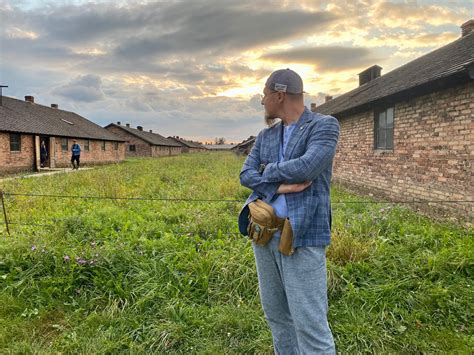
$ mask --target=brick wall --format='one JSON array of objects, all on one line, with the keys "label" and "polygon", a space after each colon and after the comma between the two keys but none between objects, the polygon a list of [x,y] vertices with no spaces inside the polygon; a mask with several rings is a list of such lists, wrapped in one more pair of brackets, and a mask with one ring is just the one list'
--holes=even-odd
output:
[{"label": "brick wall", "polygon": [[[24,170],[33,170],[35,167],[34,135],[21,134],[21,152],[11,152],[9,134],[0,132],[0,173],[6,173]],[[125,157],[125,150],[124,143],[118,143],[117,150],[114,142],[106,142],[106,151],[102,150],[102,141],[90,140],[89,147],[89,151],[85,151],[85,140],[81,139],[77,139],[77,143],[81,145],[81,165],[85,166],[90,165],[102,164],[122,161]],[[63,152],[61,145],[61,138],[56,136],[54,146],[55,167],[70,167],[71,147],[74,139],[68,138],[68,150]],[[52,147],[50,147],[49,156],[53,157]]]},{"label": "brick wall", "polygon": [[[334,166],[334,180],[346,185],[398,200],[474,200],[473,166],[474,148],[474,82],[409,100],[394,105],[394,151],[377,151],[373,149],[374,112],[367,112],[340,119],[341,133]],[[474,217],[474,203],[454,203],[452,204],[434,204],[427,207],[433,210],[442,211],[470,219]]]},{"label": "brick wall", "polygon": [[[125,146],[125,151],[126,157],[152,157],[152,148],[150,144],[123,130],[118,127],[110,126],[106,129],[117,135],[126,141]],[[130,145],[135,145],[135,151],[130,151],[129,148]]]},{"label": "brick wall", "polygon": [[189,151],[187,152],[191,153],[195,153],[205,151],[205,149],[199,148],[189,148]]},{"label": "brick wall", "polygon": [[[181,153],[181,147],[155,146],[149,144],[149,143],[139,138],[134,135],[129,133],[118,127],[114,126],[110,126],[106,129],[119,136],[126,141],[126,157],[156,157],[163,156],[176,155]],[[130,145],[135,145],[135,151],[130,151],[129,148]]]},{"label": "brick wall", "polygon": [[[117,143],[109,141],[105,141],[105,150],[103,150],[103,141],[93,140],[89,140],[89,151],[85,151],[86,140],[82,139],[76,139],[81,148],[81,154],[80,158],[81,166],[93,165],[119,162],[125,159],[125,147],[124,143]],[[70,161],[71,157],[71,148],[73,144],[73,139],[68,139],[68,151],[62,151],[61,138],[55,138],[55,155],[56,167],[70,167],[71,165]]]},{"label": "brick wall", "polygon": [[34,146],[34,140],[32,135],[21,135],[21,152],[10,152],[10,133],[0,132],[0,173],[28,170],[32,170],[34,167],[34,159],[35,155]]},{"label": "brick wall", "polygon": [[152,155],[154,157],[177,155],[181,153],[181,147],[165,146],[153,146]]}]

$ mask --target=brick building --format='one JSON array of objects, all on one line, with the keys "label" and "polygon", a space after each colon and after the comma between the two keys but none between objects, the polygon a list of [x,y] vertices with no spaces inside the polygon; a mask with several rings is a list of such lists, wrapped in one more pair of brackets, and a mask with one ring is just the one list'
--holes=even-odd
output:
[{"label": "brick building", "polygon": [[[334,166],[334,179],[353,188],[398,200],[448,201],[459,200],[474,200],[473,162],[474,150],[474,19],[463,25],[463,36],[449,44],[404,65],[380,77],[381,67],[374,66],[359,74],[359,87],[312,109],[318,112],[335,116],[341,124],[341,134]],[[439,210],[471,219],[474,215],[474,203],[435,203],[427,206],[431,210]]]},{"label": "brick building", "polygon": [[240,143],[230,149],[238,155],[248,155],[253,147],[255,143],[256,137],[254,136],[250,136],[250,137],[246,139]]},{"label": "brick building", "polygon": [[122,125],[119,121],[117,124],[111,123],[105,127],[107,130],[119,136],[126,141],[126,157],[154,157],[176,155],[180,154],[182,150],[182,145],[172,140],[166,138],[151,130],[147,131],[143,131],[143,127],[139,126],[136,129],[131,127],[130,124]]},{"label": "brick building", "polygon": [[171,136],[167,138],[173,140],[177,143],[181,145],[183,154],[184,153],[189,153],[206,151],[208,149],[200,143],[183,139],[178,136]]},{"label": "brick building", "polygon": [[71,148],[74,138],[81,147],[81,165],[102,164],[122,161],[125,156],[124,142],[118,137],[76,113],[61,110],[54,104],[50,107],[37,104],[32,96],[26,96],[24,101],[8,97],[2,97],[2,103],[0,107],[0,174],[16,171],[27,170],[40,170],[40,145],[44,140],[48,153],[44,168],[66,167],[70,166]]}]

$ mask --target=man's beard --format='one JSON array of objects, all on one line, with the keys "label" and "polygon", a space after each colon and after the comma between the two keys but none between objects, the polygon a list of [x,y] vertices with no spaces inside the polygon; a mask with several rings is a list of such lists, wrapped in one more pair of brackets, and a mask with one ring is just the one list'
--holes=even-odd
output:
[{"label": "man's beard", "polygon": [[274,125],[279,119],[280,118],[275,117],[272,115],[265,113],[264,120],[266,125],[270,127]]}]

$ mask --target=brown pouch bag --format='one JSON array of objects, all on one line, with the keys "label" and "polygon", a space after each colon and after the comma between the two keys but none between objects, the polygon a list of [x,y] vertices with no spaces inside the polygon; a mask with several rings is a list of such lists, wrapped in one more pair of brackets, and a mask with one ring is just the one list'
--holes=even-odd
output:
[{"label": "brown pouch bag", "polygon": [[249,217],[248,235],[256,244],[261,245],[266,245],[270,241],[274,234],[278,230],[277,223],[277,217],[272,206],[265,202],[259,199],[258,199],[248,204],[250,212]]},{"label": "brown pouch bag", "polygon": [[279,251],[283,254],[289,256],[293,254],[294,253],[293,244],[292,246],[293,240],[293,233],[290,221],[288,218],[285,221],[281,234],[279,246]]}]

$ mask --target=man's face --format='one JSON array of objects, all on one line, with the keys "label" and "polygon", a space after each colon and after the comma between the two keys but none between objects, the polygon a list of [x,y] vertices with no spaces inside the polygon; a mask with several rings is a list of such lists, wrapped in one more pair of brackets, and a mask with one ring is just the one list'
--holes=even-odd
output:
[{"label": "man's face", "polygon": [[277,118],[276,110],[278,102],[277,100],[278,98],[278,92],[270,90],[268,87],[265,87],[263,92],[263,96],[261,102],[265,109],[265,118],[266,122],[271,121]]}]

